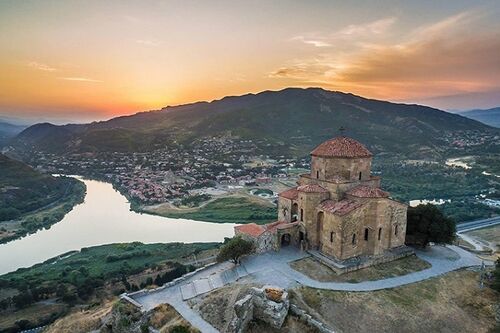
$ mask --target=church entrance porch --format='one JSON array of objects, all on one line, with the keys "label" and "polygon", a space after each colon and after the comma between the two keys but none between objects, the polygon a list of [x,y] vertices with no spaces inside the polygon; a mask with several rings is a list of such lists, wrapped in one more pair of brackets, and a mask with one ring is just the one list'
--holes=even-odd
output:
[{"label": "church entrance porch", "polygon": [[288,234],[283,234],[281,237],[281,247],[286,247],[286,246],[290,245],[291,241],[291,235],[287,233]]}]

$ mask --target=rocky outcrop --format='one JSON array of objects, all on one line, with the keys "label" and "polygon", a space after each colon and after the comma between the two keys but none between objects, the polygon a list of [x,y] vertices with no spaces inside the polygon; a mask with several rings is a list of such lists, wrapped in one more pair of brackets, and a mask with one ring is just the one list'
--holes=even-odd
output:
[{"label": "rocky outcrop", "polygon": [[245,332],[250,322],[254,319],[258,319],[266,323],[275,328],[279,328],[283,325],[289,310],[290,304],[287,292],[281,288],[269,286],[261,288],[252,288],[249,294],[236,302],[234,306],[235,315],[229,326],[229,331],[237,333]]}]

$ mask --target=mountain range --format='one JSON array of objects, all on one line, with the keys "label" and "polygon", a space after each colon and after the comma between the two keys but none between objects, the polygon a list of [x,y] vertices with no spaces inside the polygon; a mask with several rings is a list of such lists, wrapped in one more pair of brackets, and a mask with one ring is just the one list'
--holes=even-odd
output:
[{"label": "mountain range", "polygon": [[478,109],[460,112],[460,114],[468,118],[473,119],[494,127],[500,128],[500,107],[489,109]]},{"label": "mountain range", "polygon": [[265,154],[267,147],[278,147],[281,153],[300,156],[307,153],[317,144],[339,134],[339,127],[347,128],[345,134],[366,143],[374,152],[406,152],[438,151],[449,142],[448,135],[475,130],[482,133],[499,133],[499,130],[465,117],[425,106],[393,103],[360,97],[352,94],[313,88],[289,88],[279,91],[265,91],[261,93],[227,97],[214,101],[166,107],[160,110],[139,113],[129,116],[122,116],[106,121],[83,124],[72,124],[59,126],[48,123],[37,124],[25,129],[9,144],[17,150],[38,150],[57,153],[74,153],[104,151],[147,151],[174,143],[187,145],[194,140],[210,136],[231,136],[254,140]]},{"label": "mountain range", "polygon": [[6,122],[0,120],[0,147],[18,134],[24,130],[27,126],[13,124]]}]

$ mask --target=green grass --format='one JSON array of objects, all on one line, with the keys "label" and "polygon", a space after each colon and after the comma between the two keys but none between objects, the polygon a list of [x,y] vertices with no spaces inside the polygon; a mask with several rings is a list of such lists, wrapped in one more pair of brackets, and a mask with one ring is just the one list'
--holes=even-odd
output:
[{"label": "green grass", "polygon": [[63,259],[50,259],[43,263],[27,268],[18,269],[17,271],[0,276],[1,280],[11,281],[15,285],[23,281],[29,285],[42,284],[46,282],[55,283],[67,282],[74,284],[75,282],[89,277],[106,279],[139,272],[153,265],[170,260],[174,261],[201,251],[215,248],[218,243],[199,243],[187,244],[179,243],[157,244],[143,244],[135,241],[135,243],[113,244],[84,248],[82,250]]},{"label": "green grass", "polygon": [[239,198],[229,197],[227,198],[221,198],[209,203],[198,210],[194,212],[178,213],[169,213],[165,215],[169,217],[183,218],[203,221],[221,223],[253,223],[264,224],[275,220],[277,215],[275,207],[262,205],[245,198]]}]

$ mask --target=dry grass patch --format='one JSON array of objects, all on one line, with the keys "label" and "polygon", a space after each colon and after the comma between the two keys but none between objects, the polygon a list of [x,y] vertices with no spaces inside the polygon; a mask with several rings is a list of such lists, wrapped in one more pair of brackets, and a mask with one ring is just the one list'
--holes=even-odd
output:
[{"label": "dry grass patch", "polygon": [[14,326],[17,321],[24,320],[28,320],[32,323],[35,323],[46,318],[49,318],[52,314],[56,313],[60,313],[66,310],[66,305],[60,304],[47,304],[37,303],[27,308],[15,311],[5,311],[1,313],[0,320],[0,332]]},{"label": "dry grass patch", "polygon": [[343,292],[320,290],[302,287],[292,291],[292,301],[340,332],[395,332],[399,333],[410,332],[487,332],[495,326],[495,306],[498,301],[499,294],[488,288],[480,289],[478,285],[479,276],[477,272],[463,270],[449,273],[440,277],[392,289],[372,292]]},{"label": "dry grass patch", "polygon": [[329,267],[310,257],[293,262],[290,265],[292,268],[313,279],[324,282],[347,282],[356,283],[364,281],[371,281],[405,275],[414,272],[423,270],[432,267],[429,263],[420,259],[414,255],[390,262],[376,265],[355,271],[339,275]]},{"label": "dry grass patch", "polygon": [[481,239],[490,243],[493,243],[497,245],[497,249],[500,242],[500,225],[497,225],[492,227],[481,229],[475,230],[465,233],[465,234],[476,238]]},{"label": "dry grass patch", "polygon": [[81,333],[90,332],[99,329],[103,323],[103,319],[111,313],[113,302],[109,302],[99,307],[72,313],[56,321],[43,332],[48,333],[53,333],[64,332]]},{"label": "dry grass patch", "polygon": [[177,326],[184,326],[188,328],[191,333],[196,333],[200,331],[195,328],[191,327],[191,325],[171,306],[167,304],[161,304],[154,309],[152,314],[149,320],[150,325],[154,328],[160,331],[160,333],[166,333],[170,332],[173,327]]}]

